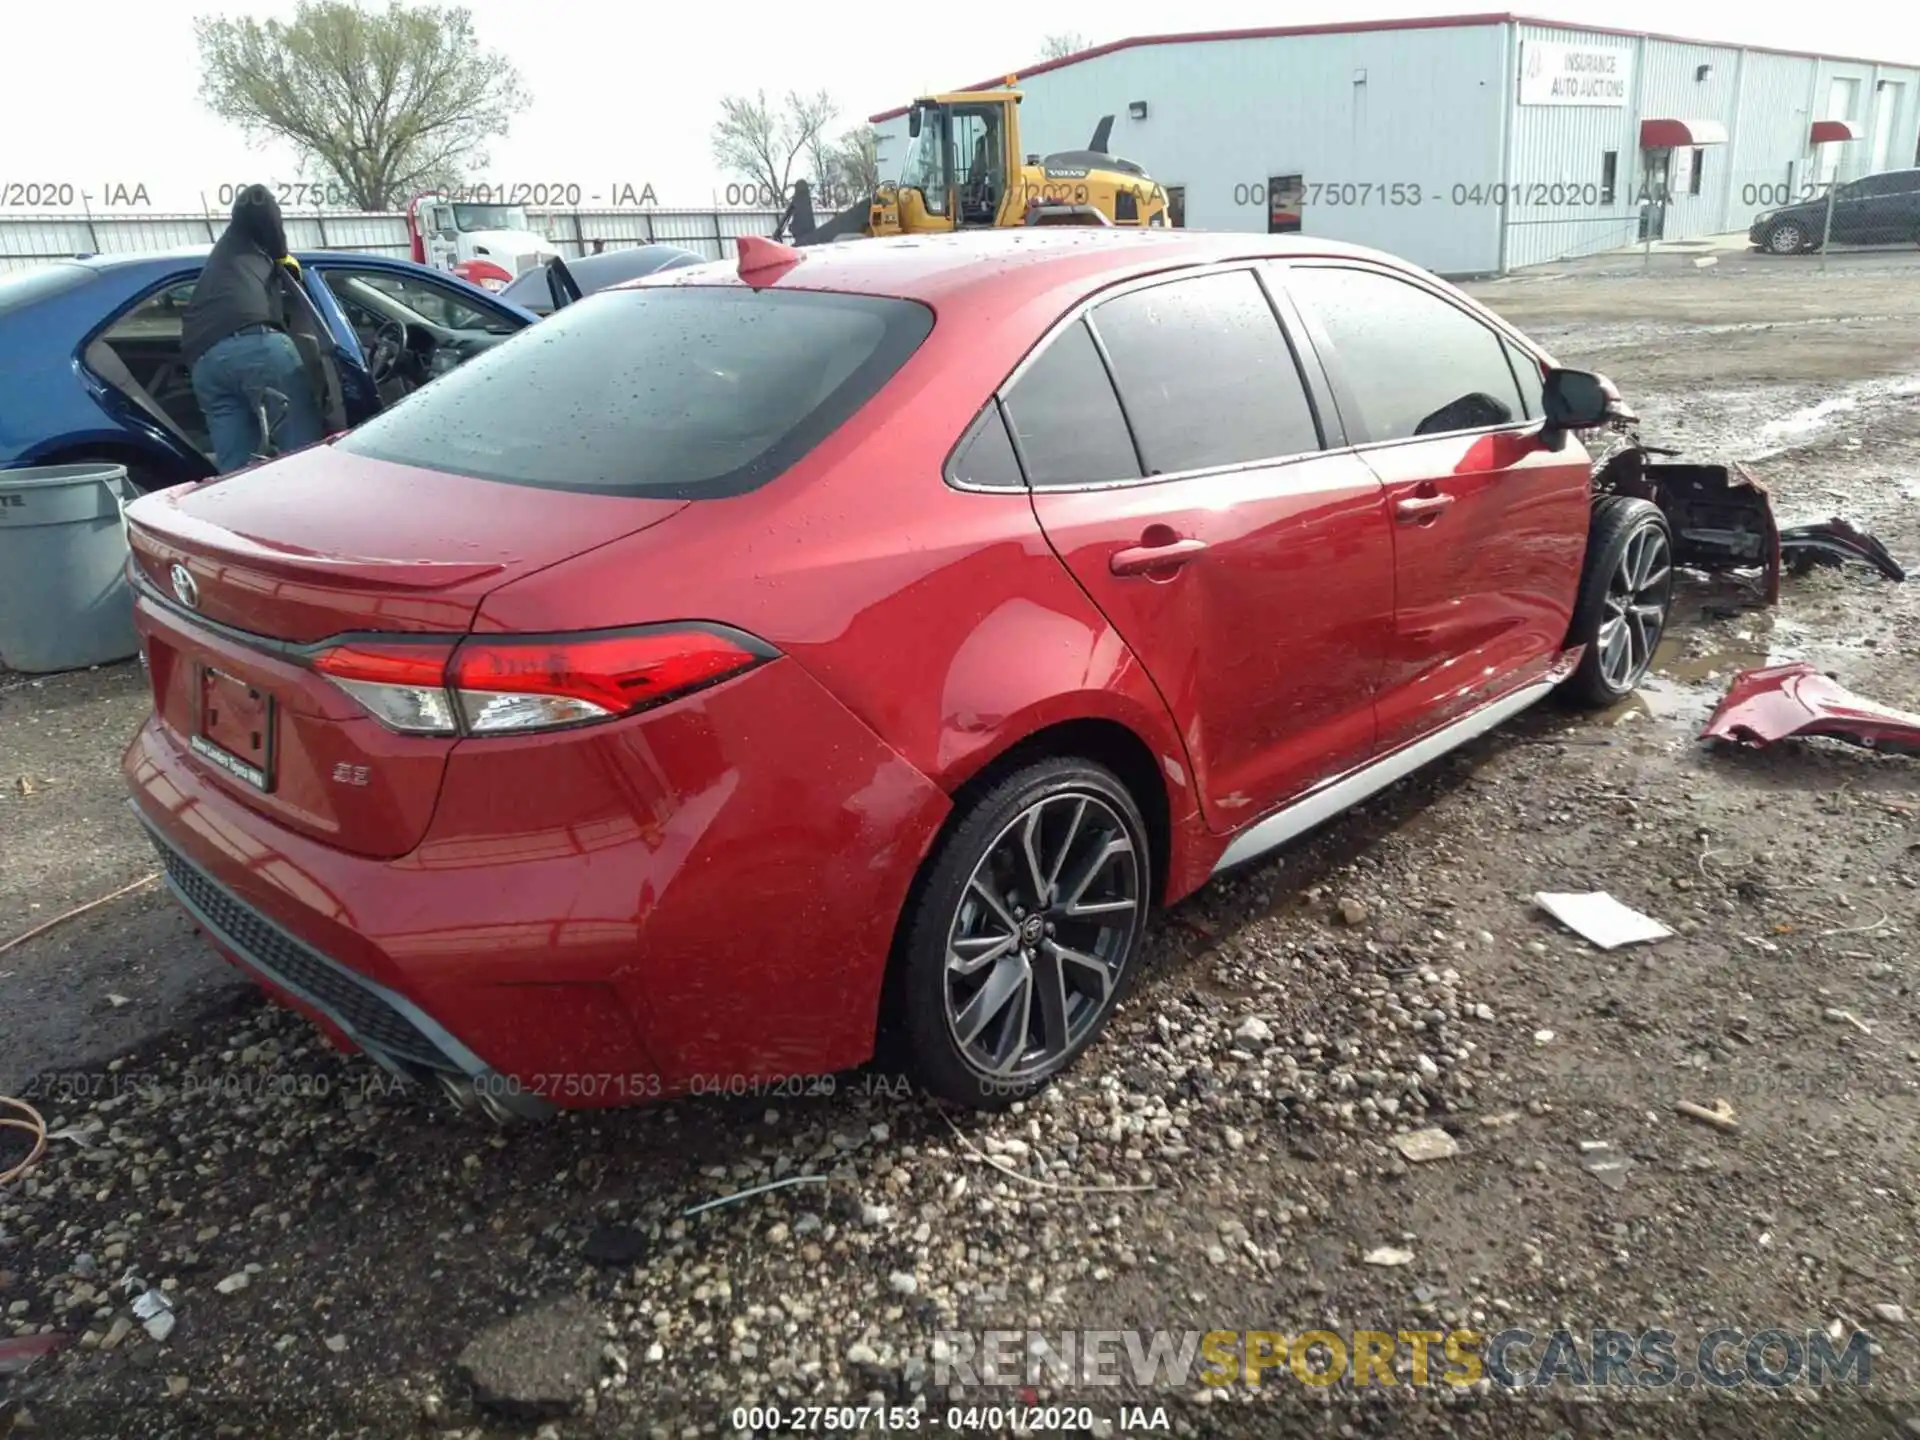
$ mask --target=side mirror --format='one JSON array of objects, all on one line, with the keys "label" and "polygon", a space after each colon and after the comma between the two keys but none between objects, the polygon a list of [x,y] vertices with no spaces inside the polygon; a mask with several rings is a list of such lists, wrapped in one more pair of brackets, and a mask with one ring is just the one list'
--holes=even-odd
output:
[{"label": "side mirror", "polygon": [[922,127],[922,118],[921,113],[917,108],[909,112],[909,133],[910,137],[916,138],[920,135]]},{"label": "side mirror", "polygon": [[1548,371],[1543,379],[1542,406],[1544,421],[1542,438],[1554,449],[1558,449],[1566,433],[1599,428],[1615,421],[1635,419],[1626,409],[1617,388],[1604,376],[1590,372],[1556,368]]}]

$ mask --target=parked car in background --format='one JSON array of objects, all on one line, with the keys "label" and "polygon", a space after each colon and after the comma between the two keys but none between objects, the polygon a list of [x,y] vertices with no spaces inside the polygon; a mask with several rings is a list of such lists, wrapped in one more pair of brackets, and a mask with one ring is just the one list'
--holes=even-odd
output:
[{"label": "parked car in background", "polygon": [[663,273],[589,296],[347,435],[220,482],[146,497],[128,507],[137,601],[156,707],[125,754],[125,778],[177,896],[231,961],[376,1062],[500,1115],[629,1103],[675,1093],[814,1093],[879,1050],[943,1098],[993,1108],[1036,1093],[1092,1043],[1136,977],[1148,916],[1557,692],[1590,706],[1623,700],[1650,667],[1673,594],[1672,534],[1658,504],[1597,489],[1578,431],[1624,420],[1610,385],[1572,370],[1449,284],[1394,258],[1316,237],[1054,227],[789,249],[750,237],[738,261]]},{"label": "parked car in background", "polygon": [[[1920,243],[1920,167],[1870,175],[1838,186],[1832,195],[1831,243],[1855,244]],[[1784,255],[1818,250],[1827,231],[1828,198],[1823,191],[1818,197],[1757,215],[1748,231],[1752,247]]]},{"label": "parked car in background", "polygon": [[522,273],[498,292],[502,298],[543,317],[587,294],[661,271],[711,263],[702,254],[677,246],[657,242],[568,259],[558,257]]},{"label": "parked car in background", "polygon": [[[213,448],[180,350],[182,317],[211,246],[160,253],[110,254],[55,262],[0,278],[0,469],[102,460],[125,464],[135,489],[146,491],[214,474]],[[298,252],[302,279],[290,284],[290,325],[317,384],[329,430],[343,430],[532,324],[536,316],[457,278],[406,261],[346,251]]]}]

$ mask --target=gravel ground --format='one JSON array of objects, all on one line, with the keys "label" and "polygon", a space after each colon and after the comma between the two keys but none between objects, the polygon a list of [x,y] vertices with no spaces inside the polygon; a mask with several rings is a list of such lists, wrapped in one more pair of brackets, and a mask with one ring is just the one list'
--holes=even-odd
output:
[{"label": "gravel ground", "polygon": [[[403,1093],[234,983],[151,886],[0,955],[0,1086],[33,1096],[61,1137],[30,1177],[0,1192],[0,1340],[61,1333],[73,1343],[0,1387],[0,1435],[697,1435],[730,1433],[737,1405],[923,1405],[921,1432],[1004,1433],[972,1404],[1088,1406],[1097,1432],[1208,1435],[1880,1435],[1920,1432],[1916,1355],[1920,1023],[1910,947],[1920,923],[1920,764],[1822,741],[1723,755],[1692,738],[1733,671],[1773,659],[1810,657],[1868,696],[1920,709],[1920,592],[1852,569],[1791,579],[1775,612],[1734,582],[1685,589],[1658,675],[1641,696],[1598,718],[1542,706],[1259,867],[1210,886],[1155,928],[1141,985],[1094,1052],[1040,1101],[995,1118],[949,1115],[882,1074],[841,1076],[832,1095],[712,1098],[501,1133]],[[1857,256],[1831,268],[1758,259],[1646,275],[1609,261],[1473,287],[1561,356],[1612,374],[1646,415],[1646,436],[1701,456],[1760,457],[1785,524],[1844,512],[1909,560],[1920,555],[1920,324],[1911,259]],[[1259,1385],[1165,1387],[946,1388],[952,1331],[1575,1330],[1674,1331],[1680,1357],[1715,1328],[1871,1337],[1870,1386],[1604,1391],[1305,1385],[1280,1366]],[[115,761],[146,703],[137,665],[33,682],[0,674],[0,940],[149,873],[153,859],[123,806]],[[1605,890],[1676,930],[1658,945],[1602,953],[1564,931],[1529,901],[1537,890]],[[776,1179],[801,1182],[687,1217],[687,1209]],[[1731,1106],[1732,1130],[1679,1114],[1678,1103]]]}]

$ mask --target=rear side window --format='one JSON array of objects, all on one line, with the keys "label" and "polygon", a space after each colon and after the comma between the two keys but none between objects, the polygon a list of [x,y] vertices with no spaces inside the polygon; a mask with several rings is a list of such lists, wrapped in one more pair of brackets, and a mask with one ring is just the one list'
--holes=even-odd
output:
[{"label": "rear side window", "polygon": [[0,275],[0,315],[72,290],[94,277],[95,273],[90,267],[72,262],[61,262]]},{"label": "rear side window", "polygon": [[1251,272],[1244,269],[1156,285],[1105,302],[1094,311],[1093,324],[1105,348],[1149,475],[1195,470],[1312,452],[1321,448],[1318,431],[1294,357],[1263,290]]},{"label": "rear side window", "polygon": [[1382,274],[1354,269],[1295,265],[1287,271],[1286,285],[1303,307],[1318,315],[1360,408],[1371,442],[1391,441],[1504,426],[1521,422],[1527,414],[1500,335],[1467,313],[1423,288]]},{"label": "rear side window", "polygon": [[913,301],[842,294],[688,286],[602,292],[571,305],[442,376],[342,438],[337,447],[350,453],[484,479],[546,488],[661,498],[716,498],[750,491],[791,467],[855,413],[905,362],[931,331],[932,312]]},{"label": "rear side window", "polygon": [[1028,481],[1035,487],[1060,487],[1140,478],[1141,472],[1126,422],[1104,364],[1083,321],[1076,321],[1053,339],[1005,395],[1005,410],[1016,437]]},{"label": "rear side window", "polygon": [[1024,487],[1024,479],[998,403],[990,400],[986,408],[961,445],[948,472],[952,479],[962,484],[978,488],[1019,489]]}]

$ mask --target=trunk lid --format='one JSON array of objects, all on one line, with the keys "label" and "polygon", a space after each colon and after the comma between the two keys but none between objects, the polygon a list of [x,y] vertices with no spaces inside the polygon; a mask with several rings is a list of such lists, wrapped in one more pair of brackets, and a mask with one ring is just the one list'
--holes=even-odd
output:
[{"label": "trunk lid", "polygon": [[689,502],[556,492],[480,480],[355,456],[322,445],[248,472],[148,495],[127,508],[134,569],[148,590],[136,607],[159,721],[214,785],[292,829],[355,853],[390,858],[410,851],[426,832],[453,739],[392,733],[305,661],[313,643],[353,631],[458,636],[468,631],[484,597],[502,585],[665,520]]}]

